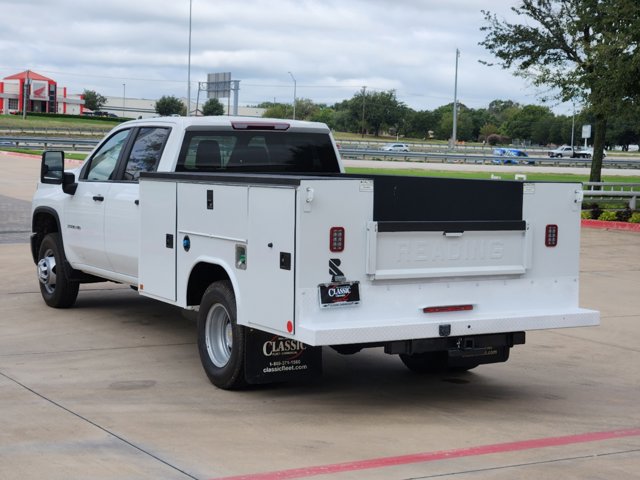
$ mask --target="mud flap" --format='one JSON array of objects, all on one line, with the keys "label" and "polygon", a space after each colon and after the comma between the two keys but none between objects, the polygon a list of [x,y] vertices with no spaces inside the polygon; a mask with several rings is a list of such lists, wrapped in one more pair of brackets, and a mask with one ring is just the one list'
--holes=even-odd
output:
[{"label": "mud flap", "polygon": [[251,384],[260,384],[289,381],[319,376],[322,372],[322,347],[311,347],[301,342],[258,330],[249,328],[246,333],[245,357],[245,377],[247,382]]}]

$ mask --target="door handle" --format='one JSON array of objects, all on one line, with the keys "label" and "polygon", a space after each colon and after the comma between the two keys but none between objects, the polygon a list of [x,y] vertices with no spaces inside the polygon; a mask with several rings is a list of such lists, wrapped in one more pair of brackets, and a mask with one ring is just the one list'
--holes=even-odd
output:
[{"label": "door handle", "polygon": [[102,202],[104,199],[105,198],[101,195],[96,195],[92,197],[94,201]]}]

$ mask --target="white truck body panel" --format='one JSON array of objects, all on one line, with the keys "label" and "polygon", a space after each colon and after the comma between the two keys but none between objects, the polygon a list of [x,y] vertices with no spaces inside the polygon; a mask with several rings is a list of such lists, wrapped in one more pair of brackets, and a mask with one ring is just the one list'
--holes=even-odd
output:
[{"label": "white truck body panel", "polygon": [[[183,292],[193,267],[203,261],[222,265],[231,279],[237,295],[238,323],[302,341],[310,345],[333,345],[439,337],[439,325],[451,325],[451,336],[595,325],[599,322],[599,313],[578,308],[579,228],[576,198],[577,184],[526,184],[523,189],[523,216],[527,227],[521,231],[434,232],[430,231],[376,232],[377,223],[373,219],[373,189],[370,179],[302,179],[295,185],[235,184],[213,178],[196,182],[165,179],[158,181],[146,178],[141,181],[143,218],[157,218],[163,199],[177,191],[177,229],[167,220],[168,231],[177,230],[177,298],[163,294],[163,280],[155,290],[152,278],[162,273],[154,266],[159,256],[146,247],[157,232],[143,227],[140,276],[141,293],[188,307]],[[360,303],[327,308],[319,302],[319,285],[332,282],[330,260],[337,259],[347,282],[359,282]],[[339,225],[346,230],[345,251],[338,253],[328,252],[329,229]],[[558,246],[545,247],[545,226],[551,222],[560,226]],[[473,310],[424,314],[424,307],[471,305]],[[236,244],[247,247],[246,270],[236,266]],[[291,270],[281,269],[279,253],[291,253]],[[206,190],[213,191],[214,209],[205,209]],[[190,236],[190,250],[181,249],[183,236]]]}]

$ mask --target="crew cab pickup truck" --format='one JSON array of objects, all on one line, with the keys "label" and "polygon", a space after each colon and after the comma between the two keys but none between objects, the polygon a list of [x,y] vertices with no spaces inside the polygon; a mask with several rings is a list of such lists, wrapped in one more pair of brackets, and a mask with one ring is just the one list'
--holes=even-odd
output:
[{"label": "crew cab pickup truck", "polygon": [[369,347],[380,347],[388,354],[396,354],[413,371],[467,370],[482,364],[507,361],[512,346],[525,343],[525,331],[597,325],[600,313],[578,307],[581,186],[577,184],[535,183],[345,174],[333,139],[326,125],[308,122],[226,117],[180,118],[171,117],[126,122],[113,129],[77,170],[64,171],[64,152],[44,152],[40,180],[33,200],[31,245],[42,297],[51,308],[73,307],[82,283],[102,281],[125,283],[147,297],[197,312],[198,348],[203,368],[213,385],[232,390],[248,384],[281,381],[320,372],[323,346],[348,355]]}]

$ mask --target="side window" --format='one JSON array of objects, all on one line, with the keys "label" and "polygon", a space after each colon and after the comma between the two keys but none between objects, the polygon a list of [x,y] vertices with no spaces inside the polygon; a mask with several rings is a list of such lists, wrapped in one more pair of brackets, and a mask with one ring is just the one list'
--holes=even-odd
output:
[{"label": "side window", "polygon": [[151,172],[156,170],[159,161],[167,138],[170,130],[166,128],[147,127],[140,128],[137,135],[128,158],[124,175],[124,180],[138,180],[140,172]]},{"label": "side window", "polygon": [[94,155],[92,158],[85,178],[91,181],[105,181],[109,180],[116,167],[118,159],[131,130],[123,130],[118,132],[107,140]]}]

